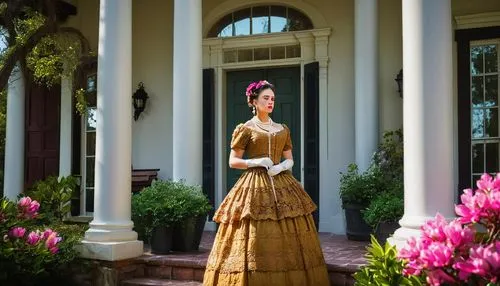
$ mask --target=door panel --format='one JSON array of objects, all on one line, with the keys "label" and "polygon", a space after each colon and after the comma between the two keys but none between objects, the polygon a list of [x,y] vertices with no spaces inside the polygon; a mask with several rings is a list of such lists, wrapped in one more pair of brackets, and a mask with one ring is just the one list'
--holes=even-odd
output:
[{"label": "door panel", "polygon": [[31,186],[36,180],[42,180],[51,175],[57,175],[59,170],[59,141],[60,119],[60,85],[55,85],[50,88],[38,85],[33,83],[27,93],[26,112],[26,149],[25,186]]}]

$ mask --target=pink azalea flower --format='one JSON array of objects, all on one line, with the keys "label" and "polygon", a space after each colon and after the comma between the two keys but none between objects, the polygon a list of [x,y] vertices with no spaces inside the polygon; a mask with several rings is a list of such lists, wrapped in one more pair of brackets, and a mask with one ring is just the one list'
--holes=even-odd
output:
[{"label": "pink azalea flower", "polygon": [[32,203],[32,199],[29,197],[24,197],[20,199],[18,203],[18,206],[22,208],[26,208],[27,207]]},{"label": "pink azalea flower", "polygon": [[22,227],[16,227],[10,230],[9,235],[10,236],[14,238],[20,238],[24,236],[26,231],[26,229]]},{"label": "pink azalea flower", "polygon": [[452,283],[457,282],[450,275],[446,273],[441,269],[437,269],[435,270],[429,271],[428,275],[426,279],[428,284],[435,286],[439,286],[442,284],[440,283],[448,282]]},{"label": "pink azalea flower", "polygon": [[490,175],[485,173],[485,174],[482,175],[480,180],[478,180],[476,184],[478,188],[478,189],[490,191],[495,188],[495,184],[493,179]]},{"label": "pink azalea flower", "polygon": [[28,235],[27,239],[27,243],[31,245],[34,245],[38,243],[41,239],[41,238],[38,232],[33,231]]},{"label": "pink azalea flower", "polygon": [[426,249],[422,249],[420,258],[424,265],[424,267],[430,267],[437,268],[449,265],[452,259],[453,249],[449,248],[443,243],[438,242],[434,242]]},{"label": "pink azalea flower", "polygon": [[479,222],[484,215],[484,211],[481,206],[485,204],[486,197],[479,190],[475,195],[471,189],[466,189],[461,196],[462,204],[460,204],[455,207],[455,211],[460,217],[459,219],[461,223],[466,224],[471,223],[475,223]]},{"label": "pink azalea flower", "polygon": [[[42,237],[42,239],[46,239],[53,233],[55,232],[52,229],[48,228],[43,232]],[[57,236],[57,233],[56,234]]]},{"label": "pink azalea flower", "polygon": [[35,201],[32,201],[28,208],[27,207],[27,212],[30,214],[34,214],[38,212],[40,206],[39,202]]},{"label": "pink azalea flower", "polygon": [[447,242],[450,247],[455,248],[459,248],[468,247],[469,244],[473,243],[474,238],[475,234],[475,230],[467,226],[463,227],[463,225],[456,219],[443,228],[443,230],[447,238]]},{"label": "pink azalea flower", "polygon": [[439,213],[437,213],[434,220],[430,220],[426,221],[424,225],[421,228],[424,238],[426,238],[432,241],[439,241],[441,242],[446,241],[446,235],[444,231],[444,227],[446,227],[448,223],[447,222],[445,218]]},{"label": "pink azalea flower", "polygon": [[45,244],[47,248],[49,250],[55,247],[62,239],[61,237],[58,237],[56,232],[52,232],[47,238]]},{"label": "pink azalea flower", "polygon": [[49,248],[49,250],[52,254],[56,254],[58,251],[59,250],[58,247],[54,246],[55,247]]},{"label": "pink azalea flower", "polygon": [[[463,279],[467,279],[470,275],[475,274],[479,276],[488,278],[492,281],[497,279],[500,275],[500,254],[499,252],[500,246],[496,247],[496,245],[492,244],[486,247],[480,246],[475,247],[470,250],[470,254],[469,258],[465,261],[461,261],[454,264],[454,268],[460,271],[460,277]],[[499,242],[495,243],[499,245]]]}]

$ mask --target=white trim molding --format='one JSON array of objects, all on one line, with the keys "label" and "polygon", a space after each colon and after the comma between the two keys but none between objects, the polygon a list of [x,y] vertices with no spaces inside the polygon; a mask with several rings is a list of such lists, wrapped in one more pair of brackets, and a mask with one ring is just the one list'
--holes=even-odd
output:
[{"label": "white trim molding", "polygon": [[464,29],[481,28],[485,27],[500,26],[500,11],[496,12],[491,12],[475,14],[458,16],[454,17],[456,25],[456,30]]}]

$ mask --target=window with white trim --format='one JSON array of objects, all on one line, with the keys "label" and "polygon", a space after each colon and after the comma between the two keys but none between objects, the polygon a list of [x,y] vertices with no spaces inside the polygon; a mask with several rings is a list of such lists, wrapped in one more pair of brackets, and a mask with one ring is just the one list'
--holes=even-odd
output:
[{"label": "window with white trim", "polygon": [[470,51],[470,97],[471,119],[471,186],[475,186],[475,183],[483,173],[488,173],[493,174],[499,171],[500,163],[499,111],[499,55],[500,39],[484,41],[471,42]]}]

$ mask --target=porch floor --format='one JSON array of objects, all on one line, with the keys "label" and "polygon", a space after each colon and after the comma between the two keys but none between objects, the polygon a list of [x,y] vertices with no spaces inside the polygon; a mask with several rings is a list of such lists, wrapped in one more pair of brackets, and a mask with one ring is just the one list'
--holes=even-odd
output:
[{"label": "porch floor", "polygon": [[[189,281],[202,281],[204,271],[209,253],[214,241],[215,232],[204,232],[199,251],[188,253],[173,253],[166,255],[161,255],[151,254],[148,246],[145,246],[145,252],[143,256],[137,258],[137,262],[145,265],[144,276],[150,278],[158,278]],[[360,242],[347,240],[346,236],[327,233],[320,233],[319,235],[323,251],[327,265],[332,285],[352,285],[351,274],[355,272],[359,267],[365,263],[365,255],[368,242]]]}]

